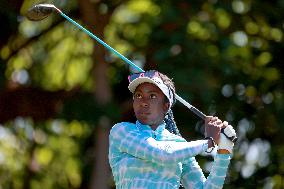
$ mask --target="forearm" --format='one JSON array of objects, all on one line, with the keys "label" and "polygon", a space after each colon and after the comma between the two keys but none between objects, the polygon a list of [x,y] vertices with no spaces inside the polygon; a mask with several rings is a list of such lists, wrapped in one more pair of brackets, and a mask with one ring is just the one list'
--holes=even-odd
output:
[{"label": "forearm", "polygon": [[208,147],[207,141],[205,140],[200,140],[189,142],[164,142],[156,141],[152,138],[149,138],[148,141],[151,145],[153,147],[155,147],[147,154],[145,154],[145,158],[160,164],[174,164],[188,160],[188,159],[197,155],[205,151]]},{"label": "forearm", "polygon": [[119,125],[112,128],[110,135],[110,145],[116,147],[119,151],[124,152],[136,157],[154,162],[160,164],[174,164],[179,162],[183,162],[191,157],[195,156],[205,151],[208,147],[207,140],[203,140],[190,142],[185,142],[163,141],[158,141],[148,136],[143,135],[140,133],[128,128],[126,131],[125,127]]},{"label": "forearm", "polygon": [[199,165],[195,159],[196,158],[192,158],[185,164],[183,164],[183,168],[182,179],[181,179],[183,186],[187,189],[191,189],[218,188],[222,189],[223,185],[226,175],[227,170],[230,160],[230,155],[226,154],[217,154],[214,159],[213,165],[211,169],[210,173],[207,179],[205,177]]},{"label": "forearm", "polygon": [[223,188],[223,186],[227,171],[230,162],[231,156],[232,155],[226,154],[216,154],[215,159],[214,157],[214,162],[211,169],[210,173],[204,184],[204,189],[208,188]]}]

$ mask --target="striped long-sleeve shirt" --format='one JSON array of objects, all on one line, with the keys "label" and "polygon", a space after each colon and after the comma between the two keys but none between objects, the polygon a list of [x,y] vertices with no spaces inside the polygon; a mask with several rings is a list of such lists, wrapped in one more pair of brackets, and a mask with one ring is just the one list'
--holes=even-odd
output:
[{"label": "striped long-sleeve shirt", "polygon": [[226,154],[217,154],[214,158],[212,169],[207,179],[205,177],[194,156],[204,152],[208,147],[207,140],[200,140],[189,142],[182,138],[169,132],[165,128],[165,123],[161,124],[154,132],[148,125],[144,125],[137,121],[136,124],[127,122],[119,123],[113,126],[110,132],[109,139],[110,143],[109,148],[109,161],[112,171],[117,189],[178,189],[181,183],[186,188],[192,188],[196,189],[203,188],[222,189],[230,159],[230,155]]}]

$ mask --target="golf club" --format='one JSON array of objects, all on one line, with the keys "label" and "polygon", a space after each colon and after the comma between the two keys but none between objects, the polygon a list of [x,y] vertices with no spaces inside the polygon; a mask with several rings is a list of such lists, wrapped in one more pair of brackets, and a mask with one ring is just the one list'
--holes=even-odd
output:
[{"label": "golf club", "polygon": [[[144,72],[144,70],[139,67],[128,59],[103,41],[92,33],[83,27],[72,19],[66,15],[59,9],[52,4],[37,4],[30,8],[27,12],[26,16],[29,20],[34,21],[39,21],[47,18],[54,10],[70,22],[86,33],[109,50],[138,71],[140,72]],[[179,96],[179,95],[175,94],[176,99],[188,108],[195,114],[204,120],[206,117],[206,115],[196,108]],[[230,137],[226,136],[232,141],[235,142],[237,139],[237,137]]]}]

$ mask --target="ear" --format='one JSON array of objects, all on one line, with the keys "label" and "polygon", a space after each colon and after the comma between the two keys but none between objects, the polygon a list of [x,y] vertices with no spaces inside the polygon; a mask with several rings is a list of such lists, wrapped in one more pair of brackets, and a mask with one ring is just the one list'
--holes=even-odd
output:
[{"label": "ear", "polygon": [[170,103],[169,102],[165,102],[163,106],[163,110],[165,114],[166,114],[169,109]]}]

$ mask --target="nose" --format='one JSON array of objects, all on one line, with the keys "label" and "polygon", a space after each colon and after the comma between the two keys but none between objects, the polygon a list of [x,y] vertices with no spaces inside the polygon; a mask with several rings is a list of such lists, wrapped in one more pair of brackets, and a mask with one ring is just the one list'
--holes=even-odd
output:
[{"label": "nose", "polygon": [[142,98],[141,101],[141,106],[144,107],[148,107],[149,106],[148,99],[144,98]]},{"label": "nose", "polygon": [[144,102],[142,102],[141,105],[143,107],[148,107],[149,106],[148,103]]}]

